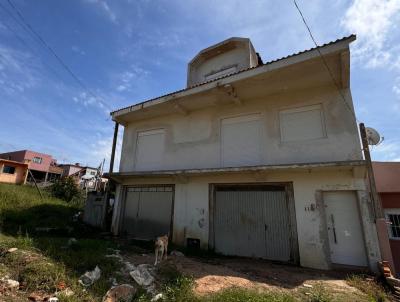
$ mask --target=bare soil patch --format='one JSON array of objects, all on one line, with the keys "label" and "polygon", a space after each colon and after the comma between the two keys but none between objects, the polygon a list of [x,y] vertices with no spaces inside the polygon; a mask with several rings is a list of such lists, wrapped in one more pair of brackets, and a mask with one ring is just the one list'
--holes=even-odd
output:
[{"label": "bare soil patch", "polygon": [[[167,262],[175,264],[179,271],[186,275],[194,277],[195,285],[194,290],[196,294],[203,295],[215,293],[225,289],[235,287],[260,290],[269,290],[292,293],[307,289],[307,285],[315,286],[317,284],[321,284],[328,290],[333,293],[352,293],[356,295],[361,294],[357,289],[347,284],[345,274],[304,268],[282,264],[276,264],[266,261],[253,259],[233,258],[213,258],[209,259],[188,257],[169,256]],[[123,256],[133,263],[146,263],[150,264],[154,263],[154,255],[145,253],[147,254],[129,254]]]}]

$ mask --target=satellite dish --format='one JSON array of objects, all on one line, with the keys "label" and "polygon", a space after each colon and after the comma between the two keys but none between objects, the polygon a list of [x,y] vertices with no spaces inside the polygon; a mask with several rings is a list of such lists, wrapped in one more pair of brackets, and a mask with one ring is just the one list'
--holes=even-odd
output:
[{"label": "satellite dish", "polygon": [[378,145],[381,140],[380,134],[374,129],[370,127],[366,127],[366,132],[367,140],[369,145]]}]

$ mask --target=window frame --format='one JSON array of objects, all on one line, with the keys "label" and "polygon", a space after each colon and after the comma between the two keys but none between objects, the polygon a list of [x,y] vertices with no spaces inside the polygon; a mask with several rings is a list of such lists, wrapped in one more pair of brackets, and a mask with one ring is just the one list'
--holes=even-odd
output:
[{"label": "window frame", "polygon": [[[388,223],[388,226],[387,224],[389,239],[392,240],[396,240],[400,241],[400,208],[386,208],[388,209],[384,209],[385,217]],[[393,236],[392,227],[393,226],[389,223],[390,221],[389,215],[397,215],[398,217],[399,224],[396,226],[395,226],[398,230],[398,232],[399,236],[397,237]]]},{"label": "window frame", "polygon": [[[2,169],[2,173],[13,175],[14,175],[16,171],[16,167],[14,166],[4,165]],[[7,171],[4,170],[7,168],[11,168],[12,172],[13,173],[11,173]]]},{"label": "window frame", "polygon": [[32,162],[36,164],[42,164],[43,160],[43,158],[38,156],[34,156],[36,157],[33,157]]},{"label": "window frame", "polygon": [[[279,125],[280,135],[280,144],[287,144],[298,143],[317,140],[325,139],[328,137],[327,134],[326,124],[324,110],[323,105],[320,103],[308,104],[306,105],[279,109],[278,114]],[[300,139],[290,140],[285,140],[283,130],[283,114],[292,114],[305,112],[319,109],[320,113],[321,125],[322,135],[321,137],[313,138]]]}]

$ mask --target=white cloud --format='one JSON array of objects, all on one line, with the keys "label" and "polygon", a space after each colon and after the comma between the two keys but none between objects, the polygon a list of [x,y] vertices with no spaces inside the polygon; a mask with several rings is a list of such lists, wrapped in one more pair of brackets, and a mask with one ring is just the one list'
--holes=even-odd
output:
[{"label": "white cloud", "polygon": [[[92,163],[96,161],[100,163],[105,158],[105,170],[107,171],[109,170],[109,166],[111,154],[112,144],[112,136],[109,137],[103,137],[98,139],[98,140],[91,144],[90,153],[88,157]],[[121,156],[122,140],[122,131],[120,131],[117,140],[115,155],[114,164],[114,172],[119,170],[119,165]]]},{"label": "white cloud", "polygon": [[73,52],[80,53],[78,54],[84,55],[86,54],[85,51],[81,50],[78,46],[74,45],[71,47],[71,48]]},{"label": "white cloud", "polygon": [[383,143],[371,149],[373,160],[390,161],[400,161],[400,139],[393,139],[391,140],[383,141]]},{"label": "white cloud", "polygon": [[115,12],[113,11],[105,0],[85,0],[88,2],[94,4],[96,4],[98,8],[100,8],[107,17],[108,17],[111,22],[116,23],[117,23],[117,16]]},{"label": "white cloud", "polygon": [[36,86],[39,82],[39,75],[37,62],[32,57],[29,53],[0,45],[0,85],[5,92],[10,95],[19,92],[23,92],[28,89]]},{"label": "white cloud", "polygon": [[397,54],[399,45],[392,45],[391,40],[393,34],[393,30],[396,29],[398,21],[400,20],[400,1],[396,0],[355,0],[347,10],[341,23],[344,28],[349,31],[357,34],[358,39],[354,46],[353,55],[355,59],[360,61],[367,67],[375,67],[390,66],[389,62],[398,59]]},{"label": "white cloud", "polygon": [[115,76],[117,84],[116,90],[119,92],[127,91],[131,91],[136,84],[138,80],[147,77],[150,73],[149,71],[144,69],[139,66],[133,64],[133,65],[130,66],[130,69],[118,74]]}]

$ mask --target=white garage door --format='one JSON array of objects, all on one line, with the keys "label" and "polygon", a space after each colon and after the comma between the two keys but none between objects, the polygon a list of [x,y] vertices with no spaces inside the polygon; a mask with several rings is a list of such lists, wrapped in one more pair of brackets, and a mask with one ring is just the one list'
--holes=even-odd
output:
[{"label": "white garage door", "polygon": [[138,187],[128,188],[126,194],[124,216],[122,228],[125,234],[131,237],[138,239],[151,240],[155,238],[169,233],[170,231],[172,214],[173,198],[173,186],[152,186],[150,187]]},{"label": "white garage door", "polygon": [[226,255],[231,255],[261,258],[286,262],[294,261],[294,251],[292,226],[295,227],[291,218],[289,201],[286,196],[285,186],[257,185],[252,185],[248,186],[225,186],[217,187],[215,193],[214,222],[214,247],[216,252]]}]

